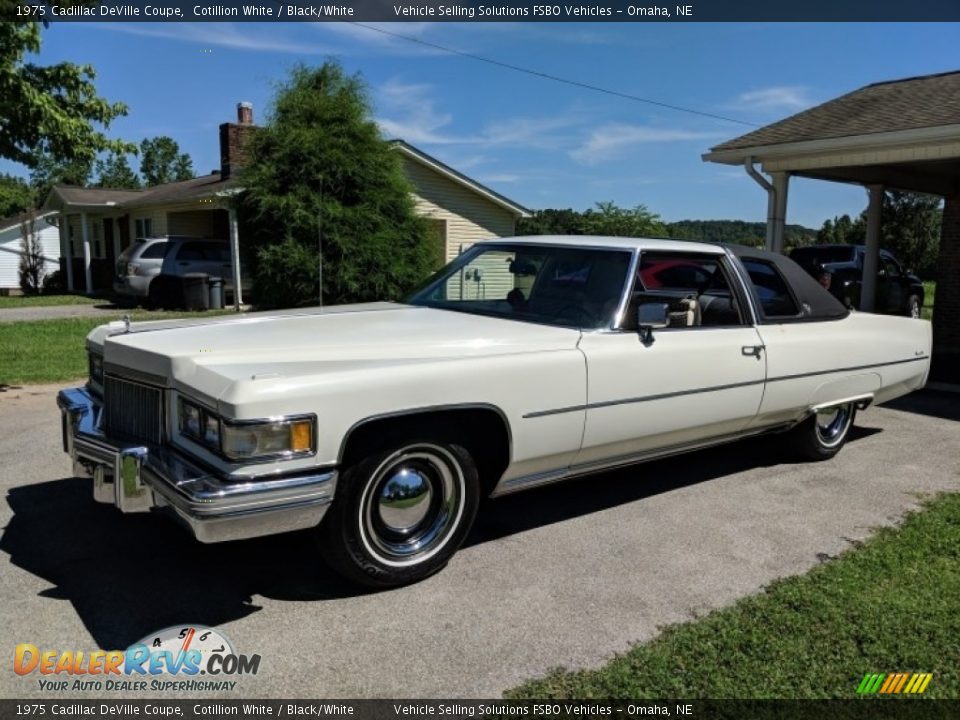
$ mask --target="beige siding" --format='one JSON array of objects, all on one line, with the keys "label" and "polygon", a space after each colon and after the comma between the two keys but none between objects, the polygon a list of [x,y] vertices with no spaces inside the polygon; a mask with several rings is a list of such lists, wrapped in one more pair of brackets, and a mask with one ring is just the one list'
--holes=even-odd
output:
[{"label": "beige siding", "polygon": [[[86,215],[88,230],[88,239],[91,245],[91,259],[102,259],[106,257],[106,251],[105,234],[103,225],[104,215],[89,213]],[[67,216],[68,237],[71,241],[72,257],[83,258],[83,242],[81,214],[71,214]]]},{"label": "beige siding", "polygon": [[167,210],[154,208],[142,209],[134,208],[130,210],[129,223],[129,228],[130,238],[137,239],[136,226],[136,220],[150,218],[152,223],[151,235],[155,237],[161,237],[168,234],[167,227]]},{"label": "beige siding", "polygon": [[195,237],[215,237],[214,211],[202,211],[170,212],[167,216],[167,230],[170,235],[181,235]]},{"label": "beige siding", "polygon": [[417,210],[422,215],[430,219],[446,221],[446,261],[454,259],[461,249],[465,250],[475,242],[486,239],[512,236],[515,230],[515,217],[513,213],[436,171],[404,156],[403,160],[405,174],[414,187],[414,198]]}]

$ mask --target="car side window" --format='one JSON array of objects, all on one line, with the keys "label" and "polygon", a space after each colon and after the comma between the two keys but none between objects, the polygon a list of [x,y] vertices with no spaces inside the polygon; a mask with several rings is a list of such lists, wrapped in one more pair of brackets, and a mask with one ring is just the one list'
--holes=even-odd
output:
[{"label": "car side window", "polygon": [[765,317],[770,318],[785,317],[795,317],[799,315],[799,308],[785,281],[775,267],[770,263],[754,259],[743,258],[742,263],[749,276]]},{"label": "car side window", "polygon": [[737,295],[732,289],[721,256],[678,252],[642,252],[626,315],[621,322],[622,329],[636,329],[638,306],[645,303],[663,303],[668,305],[671,329],[683,328],[736,326],[744,324]]},{"label": "car side window", "polygon": [[891,278],[900,276],[900,270],[895,260],[888,256],[886,257],[881,257],[881,261],[883,269],[885,272],[886,276]]},{"label": "car side window", "polygon": [[141,259],[163,259],[165,256],[169,248],[167,242],[155,242],[144,249],[140,256]]},{"label": "car side window", "polygon": [[201,261],[206,259],[204,248],[204,244],[199,242],[185,242],[178,251],[177,258],[178,261]]}]

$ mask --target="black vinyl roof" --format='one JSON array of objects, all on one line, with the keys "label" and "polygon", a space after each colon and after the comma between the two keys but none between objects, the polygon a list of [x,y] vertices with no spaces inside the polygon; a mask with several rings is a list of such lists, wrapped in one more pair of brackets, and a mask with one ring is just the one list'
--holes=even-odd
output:
[{"label": "black vinyl roof", "polygon": [[756,260],[773,265],[791,289],[801,310],[801,314],[792,318],[763,319],[764,322],[776,322],[832,320],[842,319],[850,314],[848,308],[835,297],[799,265],[785,255],[742,245],[726,245],[740,260]]}]

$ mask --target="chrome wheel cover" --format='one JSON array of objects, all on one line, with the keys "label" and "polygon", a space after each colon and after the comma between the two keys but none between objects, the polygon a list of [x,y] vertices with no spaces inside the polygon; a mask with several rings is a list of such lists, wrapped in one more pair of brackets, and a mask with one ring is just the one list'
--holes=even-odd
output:
[{"label": "chrome wheel cover", "polygon": [[920,319],[922,312],[921,307],[919,301],[913,301],[910,306],[910,317],[914,319]]},{"label": "chrome wheel cover", "polygon": [[444,448],[430,444],[418,444],[405,447],[391,454],[371,474],[364,488],[359,505],[359,521],[360,537],[366,550],[381,563],[395,567],[412,566],[428,560],[445,546],[460,522],[464,506],[465,481],[462,469],[456,457]]},{"label": "chrome wheel cover", "polygon": [[815,414],[815,428],[818,440],[823,447],[832,448],[843,442],[852,421],[853,413],[852,403],[824,409]]}]

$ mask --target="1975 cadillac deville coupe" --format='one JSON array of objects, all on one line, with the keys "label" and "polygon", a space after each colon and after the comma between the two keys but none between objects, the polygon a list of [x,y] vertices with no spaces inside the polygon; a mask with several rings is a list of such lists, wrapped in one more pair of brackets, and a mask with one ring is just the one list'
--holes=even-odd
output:
[{"label": "1975 cadillac deville coupe", "polygon": [[794,451],[814,461],[830,458],[841,449],[858,410],[921,388],[927,379],[931,348],[930,324],[921,320],[850,312],[789,258],[753,249],[678,241],[592,237],[526,237],[477,243],[401,304],[377,303],[199,320],[104,325],[87,336],[90,376],[86,386],[60,392],[64,442],[78,475],[92,476],[94,498],[125,511],[165,511],[184,522],[200,542],[213,542],[312,528],[328,563],[354,581],[381,588],[419,580],[444,566],[470,531],[480,499],[765,432],[783,432]]}]

